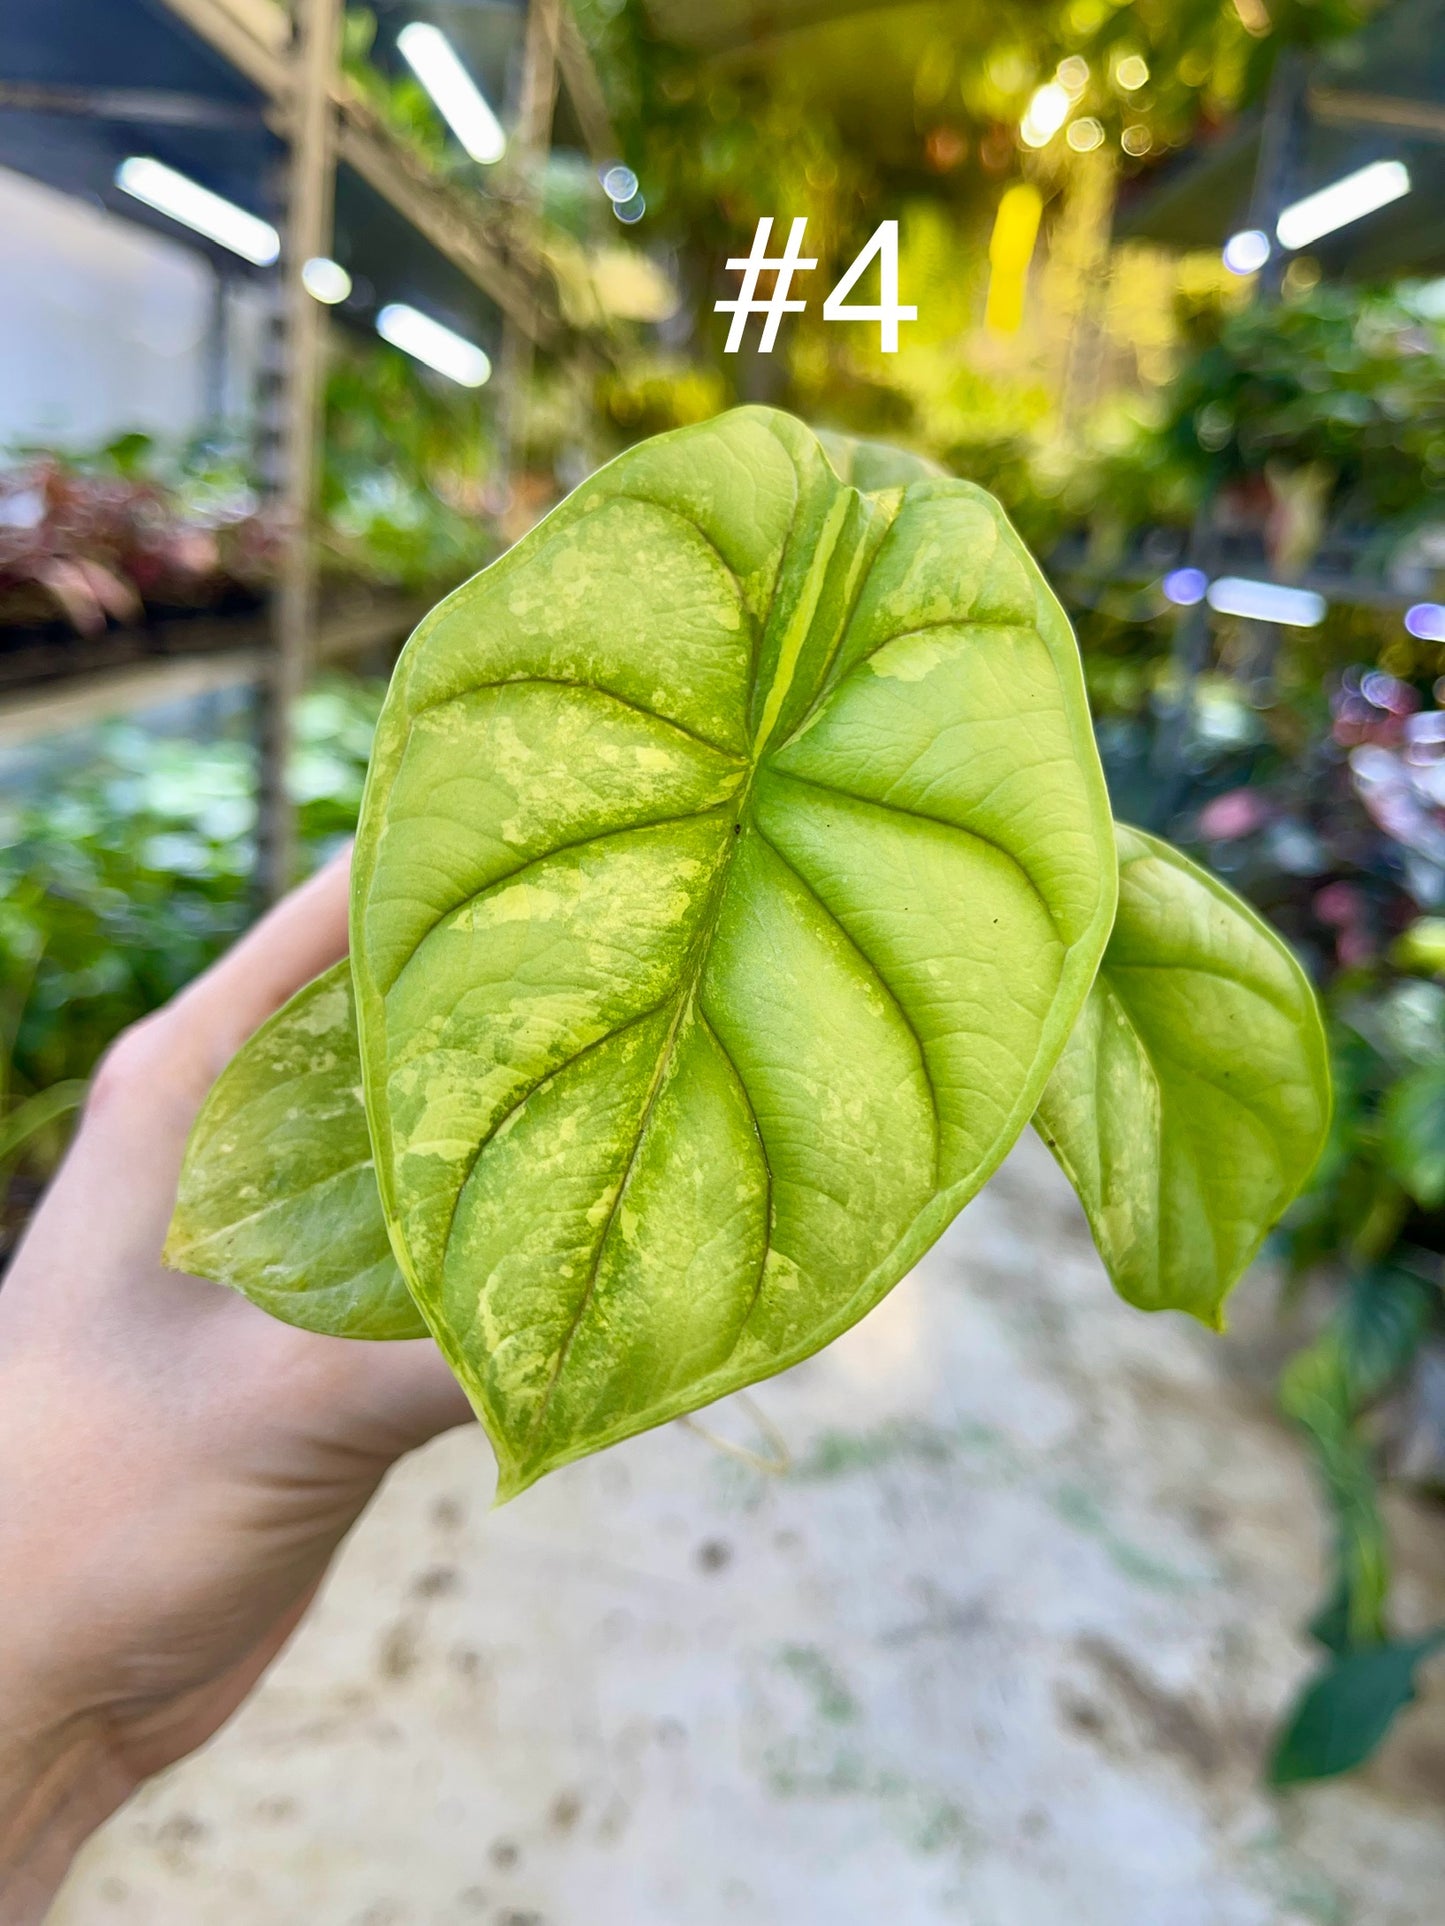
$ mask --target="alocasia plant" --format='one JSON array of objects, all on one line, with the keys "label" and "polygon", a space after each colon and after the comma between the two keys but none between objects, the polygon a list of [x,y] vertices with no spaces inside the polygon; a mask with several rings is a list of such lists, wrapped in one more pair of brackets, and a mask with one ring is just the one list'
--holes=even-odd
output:
[{"label": "alocasia plant", "polygon": [[396,672],[377,735],[353,868],[351,958],[294,999],[235,1059],[206,1104],[189,1151],[167,1257],[311,1328],[365,1337],[433,1333],[489,1431],[505,1498],[555,1467],[807,1357],[859,1318],[902,1276],[984,1183],[1037,1109],[1125,1296],[1216,1320],[1223,1295],[1310,1169],[1327,1120],[1328,1077],[1312,994],[1284,946],[1228,893],[1163,845],[1121,829],[1124,895],[1116,926],[1119,860],[1074,642],[1062,610],[995,503],[973,485],[885,463],[892,486],[859,493],[796,420],[751,407],[641,445],[593,477],[507,555],[445,601],[415,634]]}]

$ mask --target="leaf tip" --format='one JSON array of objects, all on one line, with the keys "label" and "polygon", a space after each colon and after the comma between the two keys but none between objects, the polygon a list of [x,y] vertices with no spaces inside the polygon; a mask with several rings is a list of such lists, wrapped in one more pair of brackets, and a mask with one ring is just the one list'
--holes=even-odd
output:
[{"label": "leaf tip", "polygon": [[490,1510],[496,1511],[509,1503],[531,1486],[542,1474],[541,1470],[528,1473],[516,1466],[507,1463],[498,1457],[498,1475],[491,1502]]}]

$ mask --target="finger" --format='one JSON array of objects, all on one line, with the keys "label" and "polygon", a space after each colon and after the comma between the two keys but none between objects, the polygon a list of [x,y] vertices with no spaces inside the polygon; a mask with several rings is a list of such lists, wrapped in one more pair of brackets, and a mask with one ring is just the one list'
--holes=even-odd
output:
[{"label": "finger", "polygon": [[379,1469],[442,1432],[473,1421],[475,1415],[462,1388],[431,1338],[376,1343],[304,1332],[272,1321],[266,1327],[248,1326],[250,1341],[265,1348],[266,1366],[260,1375],[277,1389],[284,1412],[324,1413],[327,1426],[336,1428],[352,1450],[360,1448]]},{"label": "finger", "polygon": [[162,1015],[178,1047],[191,1046],[213,1080],[245,1040],[296,991],[346,954],[351,851],[349,846],[308,881],[285,897],[218,961],[174,1000]]},{"label": "finger", "polygon": [[381,1421],[394,1431],[397,1457],[446,1431],[474,1422],[476,1415],[460,1383],[430,1338],[367,1347]]},{"label": "finger", "polygon": [[32,1258],[51,1229],[95,1245],[96,1262],[125,1249],[132,1261],[155,1264],[173,1207],[184,1148],[196,1112],[218,1074],[243,1042],[289,995],[345,953],[350,853],[348,849],[275,907],[233,949],[170,1004],[124,1033],[98,1068],[76,1136],[24,1243]]}]

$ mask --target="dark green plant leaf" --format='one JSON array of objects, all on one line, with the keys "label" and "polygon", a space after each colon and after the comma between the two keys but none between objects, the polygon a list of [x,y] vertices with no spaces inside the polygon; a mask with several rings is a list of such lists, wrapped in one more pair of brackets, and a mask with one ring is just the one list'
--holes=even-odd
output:
[{"label": "dark green plant leaf", "polygon": [[1341,1570],[1337,1575],[1329,1593],[1308,1623],[1306,1629],[1310,1637],[1332,1654],[1339,1656],[1354,1648],[1351,1633],[1351,1601],[1348,1575]]},{"label": "dark green plant leaf", "polygon": [[1091,982],[1114,909],[1113,838],[1074,645],[1062,613],[994,503],[970,484],[936,480],[870,497],[842,486],[810,433],[788,418],[751,408],[640,446],[593,478],[499,563],[456,593],[418,631],[398,668],[377,735],[354,872],[353,957],[367,1099],[384,1207],[410,1287],[497,1445],[504,1497],[565,1461],[708,1401],[810,1354],[862,1315],[917,1258],[996,1166],[1032,1109]]},{"label": "dark green plant leaf", "polygon": [[1329,1596],[1307,1628],[1316,1640],[1338,1654],[1356,1647],[1372,1647],[1384,1640],[1390,1577],[1388,1537],[1379,1507],[1377,1483],[1370,1447],[1358,1421],[1360,1414],[1389,1387],[1417,1350],[1427,1323],[1431,1295],[1423,1280],[1398,1266],[1378,1266],[1352,1279],[1332,1320],[1316,1341],[1289,1361],[1280,1381],[1283,1408],[1308,1431],[1334,1524],[1335,1575]]},{"label": "dark green plant leaf", "polygon": [[1416,1697],[1416,1673],[1421,1663],[1445,1643],[1444,1628],[1417,1640],[1391,1642],[1347,1652],[1333,1660],[1306,1686],[1278,1742],[1269,1769],[1269,1781],[1278,1787],[1346,1773],[1365,1761],[1383,1739],[1396,1715]]},{"label": "dark green plant leaf", "polygon": [[1338,1324],[1331,1324],[1313,1344],[1292,1356],[1281,1375],[1280,1394],[1283,1409],[1308,1431],[1326,1497],[1334,1521],[1336,1574],[1330,1604],[1338,1604],[1344,1615],[1343,1641],[1352,1646],[1373,1646],[1385,1640],[1390,1571],[1388,1538],[1379,1509],[1377,1486],[1370,1451],[1358,1424],[1349,1363],[1342,1349]]},{"label": "dark green plant leaf", "polygon": [[1383,1108],[1384,1144],[1387,1166],[1412,1197],[1427,1209],[1437,1209],[1445,1200],[1445,1064],[1431,1061],[1403,1078],[1390,1089]]},{"label": "dark green plant leaf", "polygon": [[1415,1356],[1428,1324],[1432,1295],[1428,1283],[1398,1265],[1380,1265],[1354,1276],[1351,1280],[1333,1322],[1348,1381],[1349,1398],[1353,1409],[1359,1411],[1381,1396]]},{"label": "dark green plant leaf", "polygon": [[84,1099],[87,1087],[85,1080],[66,1080],[23,1099],[0,1118],[0,1171],[9,1164],[30,1141],[51,1125],[78,1108]]},{"label": "dark green plant leaf", "polygon": [[171,1267],[232,1284],[278,1318],[306,1329],[358,1338],[393,1339],[427,1335],[391,1251],[379,1200],[363,1101],[349,967],[344,961],[315,980],[262,1027],[222,1074],[203,1107],[190,1141],[164,1258]]},{"label": "dark green plant leaf", "polygon": [[1101,1254],[1121,1295],[1142,1309],[1180,1309],[1218,1327],[1224,1298],[1309,1174],[1324,1141],[1330,1108],[1328,1056],[1313,991],[1283,940],[1222,884],[1161,840],[1119,824],[1120,893],[1117,919],[1093,991],[1041,1100],[1036,1125],[1080,1195]]}]

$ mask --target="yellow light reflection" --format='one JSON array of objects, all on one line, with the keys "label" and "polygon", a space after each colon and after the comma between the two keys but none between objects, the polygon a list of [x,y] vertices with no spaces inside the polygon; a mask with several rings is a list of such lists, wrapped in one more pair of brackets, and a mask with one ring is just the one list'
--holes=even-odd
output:
[{"label": "yellow light reflection", "polygon": [[1036,245],[1043,203],[1039,190],[1030,183],[1017,183],[1006,190],[1000,201],[989,246],[990,275],[984,323],[993,333],[1015,334],[1022,325],[1028,272]]}]

